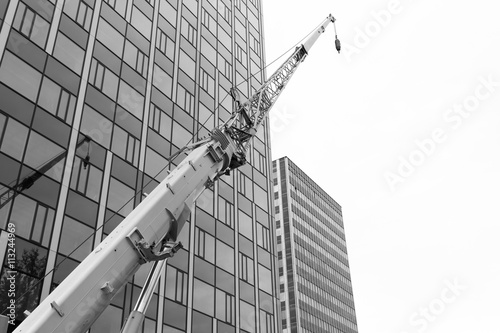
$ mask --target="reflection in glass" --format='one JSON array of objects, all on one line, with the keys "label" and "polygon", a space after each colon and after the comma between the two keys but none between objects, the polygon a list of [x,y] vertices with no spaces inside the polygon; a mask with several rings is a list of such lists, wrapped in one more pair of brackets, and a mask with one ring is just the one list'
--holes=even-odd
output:
[{"label": "reflection in glass", "polygon": [[209,315],[212,316],[214,315],[214,287],[195,278],[194,280],[193,301],[193,308]]},{"label": "reflection in glass", "polygon": [[70,256],[75,259],[81,261],[92,251],[93,239],[93,229],[84,224],[77,221],[65,215],[63,224],[59,247],[59,253]]},{"label": "reflection in glass", "polygon": [[8,297],[10,282],[14,276],[15,285],[18,292],[15,305],[17,314],[22,314],[25,310],[32,311],[38,305],[41,288],[41,284],[39,284],[39,279],[43,277],[45,271],[47,256],[47,250],[18,238],[16,240],[16,252],[15,271],[5,266],[0,279],[0,308],[6,309],[10,301]]},{"label": "reflection in glass", "polygon": [[75,43],[63,34],[59,32],[54,48],[54,56],[58,59],[64,64],[76,73],[79,74],[81,73],[85,52]]},{"label": "reflection in glass", "polygon": [[5,51],[0,69],[0,82],[4,83],[18,93],[23,95],[29,99],[35,101],[40,83],[41,79],[41,74],[33,68],[8,51]]},{"label": "reflection in glass", "polygon": [[134,200],[132,200],[134,196],[134,190],[112,177],[110,179],[108,199],[108,207],[113,210],[125,216],[126,216],[133,210]]},{"label": "reflection in glass", "polygon": [[250,332],[253,333],[255,332],[255,307],[245,302],[240,300],[240,328],[241,328]]},{"label": "reflection in glass", "polygon": [[259,288],[269,293],[270,294],[272,294],[272,284],[273,280],[271,278],[271,271],[263,266],[259,264],[258,266],[259,282]]},{"label": "reflection in glass", "polygon": [[186,324],[186,307],[177,303],[171,301],[165,298],[164,309],[164,314],[163,319],[164,323],[167,323],[182,330],[185,330]]},{"label": "reflection in glass", "polygon": [[219,240],[217,240],[217,266],[218,266],[224,269],[233,274],[234,274],[234,249]]},{"label": "reflection in glass", "polygon": [[57,156],[62,152],[63,152],[63,148],[57,145],[51,141],[40,135],[34,131],[31,131],[24,162],[31,167],[35,169],[39,168]]},{"label": "reflection in glass", "polygon": [[[106,21],[101,17],[98,27],[97,32],[97,38],[101,43],[107,47],[113,52],[120,57],[122,56],[122,51],[125,38],[115,29]],[[116,2],[122,2],[121,0]]]}]

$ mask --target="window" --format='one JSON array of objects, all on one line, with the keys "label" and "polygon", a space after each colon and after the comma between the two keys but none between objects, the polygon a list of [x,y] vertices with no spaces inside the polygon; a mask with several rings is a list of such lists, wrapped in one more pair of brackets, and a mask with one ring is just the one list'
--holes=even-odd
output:
[{"label": "window", "polygon": [[257,244],[263,248],[267,250],[269,250],[269,229],[263,226],[259,223],[257,223]]},{"label": "window", "polygon": [[240,22],[240,21],[237,17],[235,20],[235,31],[242,39],[246,41],[246,29],[244,25],[244,23]]},{"label": "window", "polygon": [[162,30],[158,29],[158,34],[157,43],[156,47],[165,55],[171,60],[173,61],[174,59],[174,53],[175,45],[174,41],[167,36]]},{"label": "window", "polygon": [[59,32],[56,40],[53,55],[58,59],[65,65],[73,71],[78,74],[82,73],[81,72],[85,53],[83,49],[63,34]]},{"label": "window", "polygon": [[222,0],[219,0],[218,5],[219,8],[218,9],[219,12],[225,20],[229,23],[231,22],[231,13],[230,9],[226,6]]},{"label": "window", "polygon": [[[2,288],[3,295],[7,295],[4,288],[10,285],[12,276],[15,276],[15,290],[23,296],[17,299],[15,309],[15,313],[24,313],[25,310],[32,311],[38,305],[41,289],[40,279],[43,278],[46,266],[47,256],[47,250],[43,248],[28,242],[20,238],[16,238],[16,273],[7,273],[9,269],[5,265],[0,281]],[[0,297],[0,307],[7,308],[9,300],[7,297]]]},{"label": "window", "polygon": [[216,318],[222,321],[227,323],[234,324],[235,320],[235,297],[223,291],[216,289]]},{"label": "window", "polygon": [[76,156],[71,179],[70,188],[85,195],[91,199],[95,201],[99,201],[102,179],[102,171],[94,166],[90,164],[85,165],[83,161],[80,157]]},{"label": "window", "polygon": [[118,96],[118,103],[122,105],[125,109],[138,118],[142,121],[143,113],[144,97],[129,85],[125,81],[121,80]]},{"label": "window", "polygon": [[84,107],[80,129],[82,133],[89,135],[94,143],[98,143],[106,148],[109,148],[111,137],[112,126],[112,122],[93,109],[86,104]]},{"label": "window", "polygon": [[133,189],[129,187],[115,179],[116,178],[111,177],[109,187],[108,201],[107,206],[114,211],[119,213],[124,216],[128,215],[133,209],[134,201],[133,199],[135,194]]},{"label": "window", "polygon": [[239,226],[239,230],[240,234],[241,234],[252,240],[253,240],[253,233],[252,226],[253,226],[252,222],[252,218],[240,210],[238,210],[239,214],[238,213]]},{"label": "window", "polygon": [[27,127],[12,118],[8,118],[2,135],[0,143],[1,143],[0,150],[11,157],[20,161],[22,161],[26,145],[28,134],[29,131]]},{"label": "window", "polygon": [[260,50],[260,44],[257,38],[250,34],[250,47],[255,53],[259,54]]},{"label": "window", "polygon": [[238,176],[239,186],[239,192],[241,193],[245,196],[250,199],[252,199],[253,195],[252,186],[253,185],[251,179],[241,172],[239,172],[239,178]]},{"label": "window", "polygon": [[268,204],[268,199],[267,192],[259,186],[258,185],[254,183],[254,199],[256,204],[265,210],[267,210]]},{"label": "window", "polygon": [[176,26],[177,12],[177,10],[167,1],[160,1],[160,6],[159,10],[161,15],[173,26]]},{"label": "window", "polygon": [[192,79],[196,78],[195,77],[195,61],[182,50],[181,49],[179,56],[179,62],[180,60],[179,67]]},{"label": "window", "polygon": [[42,136],[35,131],[31,131],[26,150],[25,158],[24,159],[24,163],[28,165],[34,169],[38,169],[49,161],[63,152],[63,148]]},{"label": "window", "polygon": [[160,154],[147,146],[146,151],[145,172],[152,177],[161,182],[168,174],[168,168],[165,167],[170,163]]},{"label": "window", "polygon": [[216,64],[217,58],[217,52],[213,46],[203,38],[201,40],[201,54],[215,66],[217,63]]},{"label": "window", "polygon": [[170,139],[171,128],[172,124],[172,119],[164,112],[153,104],[151,104],[149,120],[149,126],[165,138]]},{"label": "window", "polygon": [[42,83],[38,101],[38,104],[54,115],[60,118],[70,125],[72,124],[76,103],[76,97],[51,80],[47,77],[44,77]]},{"label": "window", "polygon": [[230,62],[220,55],[219,56],[219,61],[220,65],[219,67],[221,72],[225,77],[231,81],[232,75],[232,67]]},{"label": "window", "polygon": [[54,210],[39,203],[25,196],[20,194],[14,200],[12,211],[10,218],[10,222],[16,224],[16,235],[23,237],[42,245],[48,247],[50,240],[55,213]]},{"label": "window", "polygon": [[270,294],[272,294],[272,285],[274,280],[270,277],[272,277],[271,271],[263,266],[259,264],[258,266],[259,284],[259,288],[266,292]]},{"label": "window", "polygon": [[168,97],[171,97],[172,93],[172,89],[173,81],[172,77],[164,71],[161,67],[156,64],[154,66],[154,70],[153,83],[158,89],[160,91]]},{"label": "window", "polygon": [[72,258],[81,261],[92,251],[93,241],[93,229],[82,223],[65,215],[59,245],[59,252]]},{"label": "window", "polygon": [[167,297],[177,302],[187,305],[187,296],[188,278],[187,274],[169,265],[167,267],[166,286],[165,292]]},{"label": "window", "polygon": [[148,57],[133,44],[130,41],[126,40],[125,45],[124,60],[134,69],[140,74],[144,77],[146,76],[147,72],[148,61]]},{"label": "window", "polygon": [[266,173],[266,160],[263,154],[256,150],[254,152],[254,164],[253,164],[257,169],[258,170],[265,175]]},{"label": "window", "polygon": [[192,45],[196,47],[196,31],[194,27],[186,20],[182,17],[181,29],[181,33]]},{"label": "window", "polygon": [[13,24],[13,27],[32,41],[36,44],[42,48],[44,48],[46,43],[47,38],[50,27],[50,24],[43,18],[28,7],[22,2],[19,2],[19,4]]},{"label": "window", "polygon": [[[185,332],[186,322],[186,307],[179,304],[171,301],[165,298],[164,307],[164,312],[163,319],[164,323],[168,323],[168,324],[179,328],[183,331],[180,332]],[[173,333],[178,332],[169,326],[168,325],[168,329],[164,332]]]},{"label": "window", "polygon": [[234,210],[234,206],[228,201],[221,197],[219,197],[219,205],[218,218],[224,223],[232,228],[234,228],[233,214]]},{"label": "window", "polygon": [[214,315],[214,287],[195,278],[194,280],[193,303],[193,308],[197,310],[212,316]]},{"label": "window", "polygon": [[177,104],[187,113],[191,115],[193,115],[194,111],[194,96],[187,90],[181,85],[179,83],[177,91]]},{"label": "window", "polygon": [[215,83],[213,78],[212,78],[202,67],[200,71],[201,75],[201,87],[206,91],[212,96],[214,95],[215,87]]},{"label": "window", "polygon": [[196,255],[212,263],[215,263],[215,241],[214,237],[200,229],[201,228],[196,227],[195,232],[195,255]]},{"label": "window", "polygon": [[107,3],[113,8],[114,8],[116,12],[117,12],[123,17],[124,17],[126,12],[127,6],[128,1],[133,1],[131,0],[103,0]]},{"label": "window", "polygon": [[202,12],[202,24],[214,35],[216,35],[217,29],[216,31],[217,27],[215,20],[203,7]]},{"label": "window", "polygon": [[239,260],[240,278],[245,281],[251,284],[254,284],[254,264],[253,259],[245,255],[240,252],[239,255]]},{"label": "window", "polygon": [[232,49],[233,42],[231,36],[231,32],[229,32],[229,33],[220,26],[218,28],[218,35],[217,37],[219,42],[229,51],[233,50]]},{"label": "window", "polygon": [[175,121],[173,121],[172,142],[176,147],[183,147],[190,142],[192,138],[192,134],[183,127],[178,123]]},{"label": "window", "polygon": [[260,321],[261,333],[274,333],[273,317],[272,315],[266,312],[261,310],[260,313]]},{"label": "window", "polygon": [[118,87],[118,76],[113,73],[112,71],[107,68],[100,62],[93,58],[92,62],[92,66],[90,72],[89,82],[109,97],[115,101],[117,93]]},{"label": "window", "polygon": [[234,249],[219,240],[216,240],[216,245],[217,255],[216,262],[217,266],[222,268],[231,273],[234,274]]},{"label": "window", "polygon": [[250,332],[255,332],[255,307],[252,305],[240,300],[240,328]]},{"label": "window", "polygon": [[151,27],[152,23],[137,7],[133,6],[133,8],[131,20],[131,25],[135,28],[144,36],[148,39],[150,39],[151,31]]},{"label": "window", "polygon": [[119,57],[121,58],[123,49],[124,40],[124,36],[122,35],[115,29],[106,21],[101,17],[97,31],[96,37],[99,41],[113,52]]},{"label": "window", "polygon": [[237,44],[235,44],[235,48],[236,54],[235,53],[236,58],[239,62],[243,64],[244,60],[246,57],[246,55],[242,47]]},{"label": "window", "polygon": [[82,27],[86,30],[89,30],[93,12],[92,8],[83,1],[79,0],[66,0],[64,4],[64,12]]},{"label": "window", "polygon": [[119,127],[115,125],[114,128],[113,134],[112,151],[117,155],[137,167],[139,158],[140,144],[139,140],[124,130]]},{"label": "window", "polygon": [[40,83],[41,79],[41,74],[16,56],[8,51],[5,51],[0,68],[0,82],[4,83],[15,91],[33,101],[35,101]]}]

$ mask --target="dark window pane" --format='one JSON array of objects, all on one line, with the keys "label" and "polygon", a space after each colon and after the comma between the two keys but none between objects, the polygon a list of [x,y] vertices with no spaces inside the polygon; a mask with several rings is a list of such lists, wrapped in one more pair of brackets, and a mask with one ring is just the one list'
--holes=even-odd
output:
[{"label": "dark window pane", "polygon": [[186,307],[183,306],[177,303],[175,303],[165,298],[164,313],[163,317],[164,323],[168,323],[168,324],[178,328],[184,330],[186,326]]},{"label": "dark window pane", "polygon": [[202,314],[196,311],[193,311],[192,328],[192,332],[195,333],[211,333],[212,331],[212,318],[208,316]]}]

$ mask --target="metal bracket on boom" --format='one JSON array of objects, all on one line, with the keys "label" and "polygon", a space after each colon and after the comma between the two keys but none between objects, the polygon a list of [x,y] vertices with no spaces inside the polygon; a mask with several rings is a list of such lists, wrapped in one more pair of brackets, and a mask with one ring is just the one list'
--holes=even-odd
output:
[{"label": "metal bracket on boom", "polygon": [[144,238],[138,229],[134,227],[134,229],[127,237],[137,251],[141,258],[143,263],[153,261],[157,261],[173,257],[176,252],[183,247],[182,243],[178,241],[177,242],[167,241],[162,244],[163,250],[159,251],[154,251],[155,245],[150,245]]}]

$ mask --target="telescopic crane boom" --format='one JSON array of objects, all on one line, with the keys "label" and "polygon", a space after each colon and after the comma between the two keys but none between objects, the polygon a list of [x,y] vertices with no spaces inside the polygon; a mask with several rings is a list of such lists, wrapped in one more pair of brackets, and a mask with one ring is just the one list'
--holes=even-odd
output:
[{"label": "telescopic crane boom", "polygon": [[[14,332],[20,333],[31,332],[86,332],[132,275],[146,262],[155,261],[162,261],[172,256],[182,246],[176,239],[194,206],[196,200],[205,189],[211,186],[217,178],[244,164],[249,142],[256,134],[273,105],[299,65],[303,61],[311,47],[330,22],[336,22],[330,14],[321,25],[285,62],[246,102],[240,103],[227,122],[212,131],[209,138],[196,143],[189,147],[191,151],[188,155],[94,250],[21,324]],[[336,45],[340,51],[340,44],[337,38]]]}]

